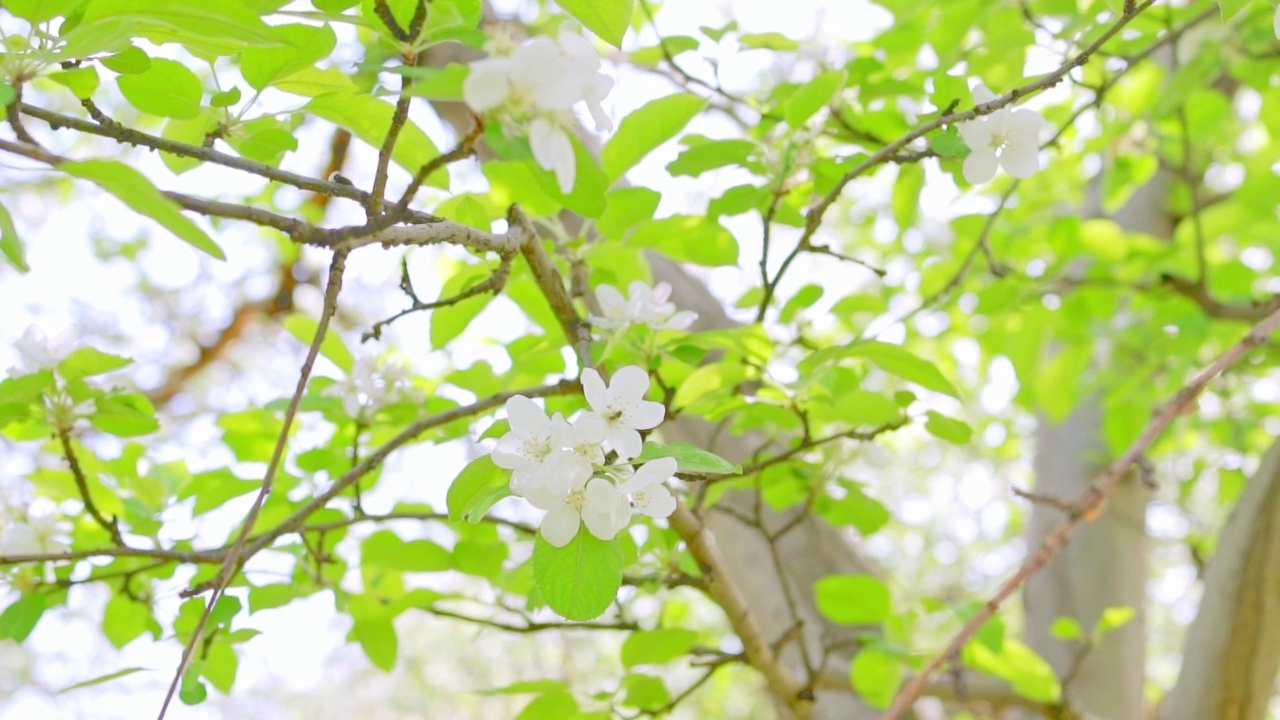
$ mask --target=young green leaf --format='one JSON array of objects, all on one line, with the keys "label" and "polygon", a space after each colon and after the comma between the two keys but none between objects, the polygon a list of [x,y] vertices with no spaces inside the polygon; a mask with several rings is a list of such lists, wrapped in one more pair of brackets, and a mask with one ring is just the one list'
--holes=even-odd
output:
[{"label": "young green leaf", "polygon": [[678,471],[696,473],[711,473],[732,474],[739,473],[743,470],[740,465],[735,465],[714,454],[687,443],[679,442],[664,445],[660,443],[649,441],[644,444],[643,449],[637,460],[650,460],[663,457],[670,457],[676,459]]},{"label": "young green leaf", "polygon": [[10,213],[4,206],[0,203],[0,252],[10,264],[19,272],[24,274],[30,271],[25,255],[25,246],[18,235]]},{"label": "young green leaf", "polygon": [[601,150],[601,164],[610,181],[615,181],[651,151],[673,137],[706,107],[706,100],[690,94],[675,94],[651,100],[622,119],[617,130]]},{"label": "young green leaf", "polygon": [[619,540],[602,541],[582,527],[575,537],[563,548],[554,547],[539,534],[536,539],[532,559],[534,580],[540,593],[552,610],[569,620],[584,621],[598,617],[606,611],[615,598],[622,581],[622,554]]},{"label": "young green leaf", "polygon": [[478,513],[481,517],[488,506],[478,510],[494,491],[505,489],[509,485],[510,473],[496,466],[489,455],[483,455],[469,463],[454,480],[447,491],[446,500],[450,520],[456,522],[466,518],[474,522],[479,518],[471,519],[473,514]]},{"label": "young green leaf", "polygon": [[586,27],[611,45],[620,48],[623,38],[631,20],[634,0],[557,0],[558,4],[568,13],[573,16]]},{"label": "young green leaf", "polygon": [[833,575],[819,579],[814,586],[815,597],[819,611],[826,617],[839,624],[858,625],[879,623],[888,618],[891,611],[891,601],[889,589],[883,582],[869,575]]}]

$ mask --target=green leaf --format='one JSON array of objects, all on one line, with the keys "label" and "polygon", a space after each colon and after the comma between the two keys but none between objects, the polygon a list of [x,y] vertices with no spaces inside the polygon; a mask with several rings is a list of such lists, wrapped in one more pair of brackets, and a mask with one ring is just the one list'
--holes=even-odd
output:
[{"label": "green leaf", "polygon": [[123,669],[87,680],[76,683],[56,691],[59,695],[83,688],[97,685],[134,674],[140,672],[153,671],[149,668],[137,667],[132,667]]},{"label": "green leaf", "polygon": [[605,173],[614,182],[650,152],[673,137],[707,106],[707,100],[690,94],[675,94],[650,101],[623,118],[617,130],[601,150],[600,160]]},{"label": "green leaf", "polygon": [[225,139],[244,158],[277,167],[286,154],[297,149],[298,141],[289,124],[278,118],[270,116],[262,116],[237,125]]},{"label": "green leaf", "polygon": [[106,603],[102,624],[103,634],[114,647],[119,649],[143,634],[153,617],[149,607],[122,594],[116,594]]},{"label": "green leaf", "polygon": [[0,638],[8,638],[20,643],[26,639],[31,633],[46,609],[46,603],[45,596],[41,593],[34,593],[22,596],[0,614]]},{"label": "green leaf", "polygon": [[621,660],[624,666],[629,668],[639,665],[668,663],[688,653],[695,643],[698,636],[696,632],[681,628],[666,628],[646,631],[632,632],[623,643],[621,650]]},{"label": "green leaf", "polygon": [[119,74],[126,75],[143,73],[151,67],[151,58],[142,50],[134,45],[115,54],[100,59],[99,62],[105,67]]},{"label": "green leaf", "polygon": [[277,45],[283,43],[278,34],[260,18],[258,14],[240,2],[210,2],[206,0],[165,0],[161,3],[154,0],[95,0],[88,5],[77,30],[84,30],[98,23],[136,22],[148,26],[184,33],[203,38],[231,41],[238,44]]},{"label": "green leaf", "polygon": [[637,226],[630,241],[640,247],[652,248],[679,262],[689,262],[706,266],[724,266],[737,264],[739,251],[738,243],[732,234],[717,222],[701,215],[677,215],[644,222]]},{"label": "green leaf", "polygon": [[1099,637],[1109,632],[1125,625],[1135,617],[1136,611],[1131,606],[1115,606],[1104,609],[1094,627],[1094,635]]},{"label": "green leaf", "polygon": [[373,665],[381,670],[389,671],[394,668],[398,652],[398,640],[391,616],[386,612],[370,612],[357,614],[353,608],[354,622],[351,633]]},{"label": "green leaf", "polygon": [[[662,680],[657,677],[640,673],[626,675],[621,683],[625,693],[622,703],[626,705],[644,710],[656,710],[662,708],[670,702],[670,694]],[[581,714],[576,716],[575,720],[584,720]]]},{"label": "green leaf", "polygon": [[877,709],[885,709],[890,705],[905,677],[905,670],[902,659],[880,648],[868,647],[858,652],[853,659],[850,670],[850,679],[853,688],[863,702]]},{"label": "green leaf", "polygon": [[972,436],[972,430],[967,423],[944,416],[931,410],[926,413],[928,418],[925,425],[926,431],[939,438],[958,445],[962,445],[968,443]]},{"label": "green leaf", "polygon": [[515,720],[562,720],[577,717],[579,708],[575,699],[567,690],[560,688],[545,693],[535,698],[517,715]]},{"label": "green leaf", "polygon": [[638,223],[652,219],[662,197],[657,191],[643,187],[628,187],[611,191],[607,195],[607,204],[604,212],[597,221],[596,226],[601,236],[613,240],[623,239]]},{"label": "green leaf", "polygon": [[602,541],[583,528],[564,548],[555,548],[540,535],[536,537],[532,560],[534,582],[550,608],[568,620],[583,621],[594,619],[606,611],[615,598],[622,581],[622,551],[620,541]]},{"label": "green leaf", "polygon": [[925,388],[959,398],[959,394],[955,387],[938,369],[934,364],[915,355],[900,346],[876,341],[869,341],[848,346],[847,354],[851,356],[865,358],[886,372],[919,385]]},{"label": "green leaf", "polygon": [[202,84],[198,77],[182,63],[161,58],[151,60],[151,67],[143,73],[120,76],[117,81],[120,91],[131,104],[140,111],[164,117],[191,119],[199,115],[203,90]]},{"label": "green leaf", "polygon": [[843,87],[848,78],[847,72],[843,70],[835,70],[820,74],[793,92],[782,107],[785,121],[794,128],[800,127],[819,110],[828,104]]},{"label": "green leaf", "polygon": [[[327,333],[321,344],[320,352],[324,357],[332,362],[345,373],[350,374],[354,368],[354,359],[340,336],[332,331]],[[319,328],[318,322],[312,318],[299,314],[292,314],[286,318],[282,324],[287,331],[296,339],[304,345],[309,347],[313,341]]]},{"label": "green leaf", "polygon": [[316,97],[330,93],[351,94],[356,93],[358,89],[352,79],[339,69],[331,68],[307,68],[274,83],[275,88],[282,91],[306,97]]},{"label": "green leaf", "polygon": [[[318,117],[350,130],[356,137],[375,148],[381,147],[391,124],[394,108],[391,104],[364,94],[329,93],[312,99],[305,107],[307,111]],[[424,131],[411,121],[407,121],[402,128],[392,154],[392,159],[409,173],[414,174],[431,160],[439,155],[439,151]],[[448,173],[442,168],[427,178],[426,184],[437,188],[448,188]]]},{"label": "green leaf", "polygon": [[470,462],[451,483],[447,491],[446,502],[450,520],[456,523],[464,518],[471,522],[477,522],[498,498],[492,498],[493,492],[504,490],[508,487],[510,479],[509,473],[495,465],[489,455],[484,455]]},{"label": "green leaf", "polygon": [[0,405],[28,403],[40,397],[43,392],[54,387],[54,377],[51,371],[45,370],[14,377],[7,377],[0,381]]},{"label": "green leaf", "polygon": [[240,65],[242,74],[246,82],[256,90],[261,90],[304,69],[313,68],[317,62],[329,56],[336,44],[336,36],[330,25],[313,26],[301,24],[277,25],[275,30],[287,44],[281,47],[249,48],[243,52]]},{"label": "green leaf", "polygon": [[741,466],[733,464],[714,454],[687,443],[679,442],[668,444],[646,441],[638,460],[650,460],[663,457],[676,458],[678,470],[683,472],[702,473],[736,474],[742,471]]},{"label": "green leaf", "polygon": [[1057,639],[1065,641],[1073,641],[1080,640],[1083,636],[1083,632],[1077,620],[1073,618],[1065,616],[1061,616],[1054,619],[1050,627],[1050,634]]},{"label": "green leaf", "polygon": [[91,347],[81,347],[72,352],[58,364],[57,372],[66,380],[76,380],[105,373],[130,365],[133,361],[129,359],[105,353]]},{"label": "green leaf", "polygon": [[152,433],[160,429],[155,417],[154,407],[146,397],[138,394],[124,393],[95,399],[96,410],[89,418],[90,424],[102,431],[121,437],[134,437]]},{"label": "green leaf", "polygon": [[372,534],[361,543],[362,564],[409,572],[437,572],[451,569],[453,564],[450,553],[438,544],[426,539],[406,541],[390,530],[382,530]]},{"label": "green leaf", "polygon": [[182,240],[216,258],[225,260],[225,255],[219,246],[191,220],[182,214],[180,205],[162,194],[142,173],[120,162],[105,160],[85,160],[59,163],[58,168],[77,178],[91,181],[115,196],[133,210],[153,219]]},{"label": "green leaf", "polygon": [[50,79],[70,89],[75,96],[80,99],[90,98],[99,85],[99,78],[95,67],[89,66],[49,74]]},{"label": "green leaf", "polygon": [[238,661],[234,649],[226,642],[217,642],[207,646],[204,655],[204,663],[202,669],[202,674],[216,689],[225,694],[230,692],[233,686],[238,666]]},{"label": "green leaf", "polygon": [[753,141],[742,139],[735,139],[704,141],[693,144],[686,135],[685,143],[690,145],[665,167],[672,176],[697,176],[711,170],[731,165],[739,165],[755,170],[763,169],[756,157],[758,148]]},{"label": "green leaf", "polygon": [[852,625],[874,624],[884,621],[891,613],[891,602],[889,589],[883,582],[869,575],[833,575],[822,578],[815,583],[814,592],[818,608],[822,614],[836,623]]},{"label": "green leaf", "polygon": [[18,234],[9,211],[0,203],[0,252],[15,269],[24,274],[31,270],[27,263],[25,253],[25,246]]},{"label": "green leaf", "polygon": [[35,24],[42,23],[59,16],[66,16],[77,8],[85,0],[7,0],[3,3],[4,9],[16,16],[27,20]]},{"label": "green leaf", "polygon": [[462,100],[462,87],[469,72],[468,65],[452,62],[442,68],[422,67],[403,67],[393,68],[399,73],[412,77],[415,81],[408,91],[410,95],[439,100]]},{"label": "green leaf", "polygon": [[574,17],[586,27],[610,44],[621,49],[621,44],[632,17],[633,0],[557,0],[558,4],[568,13]]},{"label": "green leaf", "polygon": [[1229,20],[1254,1],[1252,0],[1218,0],[1219,7],[1224,21]]},{"label": "green leaf", "polygon": [[962,653],[963,662],[973,669],[993,675],[1009,682],[1014,692],[1033,701],[1048,703],[1057,702],[1061,695],[1061,686],[1053,669],[1045,660],[1024,644],[1011,638],[1005,638],[998,653],[982,643],[972,642],[966,644]]}]

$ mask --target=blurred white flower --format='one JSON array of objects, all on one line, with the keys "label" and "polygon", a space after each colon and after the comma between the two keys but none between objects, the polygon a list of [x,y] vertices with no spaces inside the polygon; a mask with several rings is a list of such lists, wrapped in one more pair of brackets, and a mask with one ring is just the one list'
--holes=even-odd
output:
[{"label": "blurred white flower", "polygon": [[343,381],[326,388],[322,395],[342,399],[344,412],[354,420],[367,420],[381,408],[399,402],[418,402],[422,400],[421,393],[411,385],[409,367],[397,359],[379,359],[365,357],[356,361],[352,370]]},{"label": "blurred white flower", "polygon": [[[1044,124],[1042,116],[1032,110],[1003,107],[987,115],[957,125],[957,129],[971,151],[964,161],[963,172],[965,179],[972,184],[986,183],[995,176],[998,167],[1002,167],[1011,175],[1020,179],[1027,178],[1039,170],[1039,136]],[[975,103],[982,104],[996,99],[996,95],[979,83],[972,89]]]},{"label": "blurred white flower", "polygon": [[65,551],[69,547],[55,536],[66,530],[55,515],[47,514],[36,515],[23,513],[18,517],[9,517],[7,523],[0,524],[0,556],[45,554]]},{"label": "blurred white flower", "polygon": [[634,281],[628,286],[629,298],[624,298],[620,292],[611,285],[603,284],[595,288],[602,314],[589,316],[593,325],[609,332],[634,323],[644,324],[655,330],[669,329],[682,330],[691,326],[698,316],[693,311],[678,311],[674,303],[668,302],[673,288],[669,283],[662,282],[652,288],[640,281]]},{"label": "blurred white flower", "polygon": [[509,125],[527,125],[531,151],[537,163],[555,174],[561,192],[567,194],[572,191],[576,178],[576,158],[569,131],[572,126],[570,111],[577,103],[584,102],[598,130],[612,130],[612,123],[601,103],[613,86],[613,80],[599,71],[600,59],[593,46],[583,36],[563,30],[556,41],[544,36],[536,37],[514,48],[505,43],[497,43],[491,49],[495,54],[472,63],[462,88],[464,102],[478,115],[500,109]]},{"label": "blurred white flower", "polygon": [[18,364],[8,371],[9,376],[18,376],[35,373],[47,369],[52,370],[73,351],[78,343],[78,335],[71,326],[63,330],[51,339],[39,328],[33,325],[27,328],[21,337],[13,346],[18,354]]}]

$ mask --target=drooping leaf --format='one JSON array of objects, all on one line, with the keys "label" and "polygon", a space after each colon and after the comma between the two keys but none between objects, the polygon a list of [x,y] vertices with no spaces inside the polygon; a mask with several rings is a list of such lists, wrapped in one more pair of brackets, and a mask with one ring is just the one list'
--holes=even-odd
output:
[{"label": "drooping leaf", "polygon": [[118,198],[133,210],[155,220],[175,235],[194,247],[220,260],[225,260],[225,254],[212,238],[182,213],[179,205],[164,195],[140,172],[123,163],[107,160],[84,160],[60,163],[58,167],[73,177],[91,181]]}]

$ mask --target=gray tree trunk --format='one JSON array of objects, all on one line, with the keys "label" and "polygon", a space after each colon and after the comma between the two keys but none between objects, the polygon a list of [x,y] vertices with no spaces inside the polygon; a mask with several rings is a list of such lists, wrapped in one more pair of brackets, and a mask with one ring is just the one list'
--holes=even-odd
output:
[{"label": "gray tree trunk", "polygon": [[[1068,680],[1064,688],[1064,699],[1073,710],[1109,720],[1135,720],[1142,717],[1145,655],[1145,598],[1150,550],[1145,528],[1145,513],[1151,492],[1133,477],[1122,482],[1103,517],[1083,526],[1063,552],[1042,571],[1029,580],[1023,592],[1027,643],[1050,663],[1060,678]],[[1102,411],[1098,397],[1087,397],[1064,422],[1055,426],[1042,417],[1037,433],[1034,466],[1037,493],[1070,501],[1080,496],[1110,459],[1102,435]],[[1162,172],[1130,198],[1129,202],[1112,218],[1126,230],[1171,238],[1173,229],[1163,205],[1170,185],[1168,176]],[[1056,617],[1073,617],[1087,633],[1106,608],[1121,606],[1132,607],[1136,614],[1128,624],[1105,635],[1100,644],[1086,649],[1079,643],[1057,640],[1049,632]],[[1025,537],[1029,547],[1037,547],[1043,537],[1066,518],[1060,510],[1042,502],[1034,506]],[[1101,215],[1099,200],[1091,199],[1086,215]]]},{"label": "gray tree trunk", "polygon": [[1280,440],[1269,448],[1230,514],[1208,566],[1200,608],[1187,636],[1179,679],[1160,705],[1158,720],[1262,720],[1266,715],[1280,665]]}]

